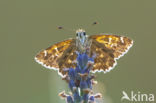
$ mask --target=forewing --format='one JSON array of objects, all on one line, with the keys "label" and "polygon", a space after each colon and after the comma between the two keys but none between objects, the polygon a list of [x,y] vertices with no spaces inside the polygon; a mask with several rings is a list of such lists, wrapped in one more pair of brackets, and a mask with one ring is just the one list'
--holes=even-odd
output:
[{"label": "forewing", "polygon": [[[60,62],[62,61],[61,58],[66,55],[63,53],[65,53],[70,50],[68,49],[70,48],[74,45],[72,44],[75,44],[75,39],[67,39],[69,40],[65,40],[61,42],[55,44],[44,50],[43,50],[36,55],[35,58],[36,61],[41,64],[45,67],[51,69],[58,70],[60,75],[63,76],[62,71],[63,63],[61,64]],[[68,54],[67,58],[69,56]],[[63,58],[66,59],[66,57]]]},{"label": "forewing", "polygon": [[77,56],[76,51],[76,47],[75,43],[73,43],[65,50],[67,51],[64,51],[61,57],[57,60],[59,67],[59,72],[63,75],[67,74],[65,73],[67,72],[63,70],[65,69],[70,68],[75,68],[76,66],[76,58]]},{"label": "forewing", "polygon": [[95,59],[95,63],[93,68],[93,72],[99,71],[103,71],[106,72],[111,70],[116,64],[116,59],[117,59],[124,55],[129,49],[133,44],[133,41],[132,40],[128,38],[123,36],[111,35],[93,35],[89,37],[91,38],[89,39],[92,39],[91,53],[92,55],[95,52],[97,55]]},{"label": "forewing", "polygon": [[114,54],[113,52],[115,58],[118,58],[124,55],[129,49],[133,44],[133,40],[130,39],[130,38],[122,36],[112,35],[93,35],[91,36],[90,37],[90,38],[95,39],[97,42],[102,44],[107,48],[111,50],[114,50]]}]

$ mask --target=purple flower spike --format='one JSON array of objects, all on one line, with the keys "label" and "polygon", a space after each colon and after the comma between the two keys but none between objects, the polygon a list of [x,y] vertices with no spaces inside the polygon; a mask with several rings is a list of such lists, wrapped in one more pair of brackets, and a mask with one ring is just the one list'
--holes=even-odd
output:
[{"label": "purple flower spike", "polygon": [[95,98],[99,98],[101,96],[100,94],[92,95],[92,96],[90,95],[92,90],[92,85],[97,83],[96,82],[95,80],[95,83],[92,79],[96,77],[92,75],[91,74],[90,72],[93,67],[94,63],[94,60],[95,56],[90,57],[86,54],[88,53],[82,53],[82,54],[78,52],[76,52],[77,54],[77,64],[76,68],[69,68],[65,69],[68,73],[65,78],[62,79],[67,81],[65,82],[67,82],[72,93],[71,95],[67,95],[63,92],[59,95],[62,97],[66,98],[67,102],[68,103],[95,103],[94,100]]}]

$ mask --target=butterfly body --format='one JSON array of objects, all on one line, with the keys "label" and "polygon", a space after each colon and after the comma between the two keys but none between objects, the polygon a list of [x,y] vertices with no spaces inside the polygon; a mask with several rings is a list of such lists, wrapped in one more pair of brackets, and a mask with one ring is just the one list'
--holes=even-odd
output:
[{"label": "butterfly body", "polygon": [[69,39],[55,44],[44,50],[43,50],[36,55],[35,60],[39,63],[46,67],[46,68],[58,70],[58,73],[62,76],[63,76],[67,73],[62,69],[69,68],[75,68],[76,66],[76,58],[77,56],[76,51],[83,53],[87,51],[89,56],[96,54],[96,55],[92,71],[94,73],[98,71],[99,72],[103,71],[104,73],[110,71],[116,64],[116,60],[125,54],[133,44],[133,41],[130,39],[126,37],[114,35],[108,35],[110,34],[105,35],[101,34],[88,36],[84,30],[80,29],[79,28],[76,32],[76,39]]}]

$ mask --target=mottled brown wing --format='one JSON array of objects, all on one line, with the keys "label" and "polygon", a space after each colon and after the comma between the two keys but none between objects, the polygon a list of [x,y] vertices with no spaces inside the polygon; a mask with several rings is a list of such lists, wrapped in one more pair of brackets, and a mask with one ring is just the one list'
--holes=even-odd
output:
[{"label": "mottled brown wing", "polygon": [[55,44],[44,50],[43,50],[36,55],[35,60],[39,63],[41,64],[45,67],[51,69],[58,70],[58,73],[62,76],[66,73],[63,69],[65,68],[74,67],[75,64],[71,62],[75,60],[76,56],[76,55],[74,51],[76,47],[75,46],[75,39],[68,39],[70,40],[66,40]]},{"label": "mottled brown wing", "polygon": [[114,35],[93,35],[88,38],[92,39],[91,52],[91,54],[96,53],[95,63],[93,68],[93,72],[100,71],[108,72],[109,71],[116,65],[116,59],[118,59],[126,53],[133,44],[133,41],[130,39],[126,37]]}]

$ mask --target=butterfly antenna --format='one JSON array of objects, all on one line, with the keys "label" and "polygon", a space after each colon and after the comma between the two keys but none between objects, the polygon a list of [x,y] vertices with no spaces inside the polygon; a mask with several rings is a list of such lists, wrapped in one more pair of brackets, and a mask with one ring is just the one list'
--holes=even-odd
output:
[{"label": "butterfly antenna", "polygon": [[63,30],[72,32],[75,31],[75,30],[67,28],[61,27],[63,26],[58,26],[57,29],[62,29]]},{"label": "butterfly antenna", "polygon": [[99,24],[99,23],[95,21],[95,22],[92,23],[93,26]]},{"label": "butterfly antenna", "polygon": [[95,22],[94,21],[91,25],[87,26],[88,27],[84,29],[89,29],[94,26],[94,27],[98,24],[100,24],[96,21]]}]

